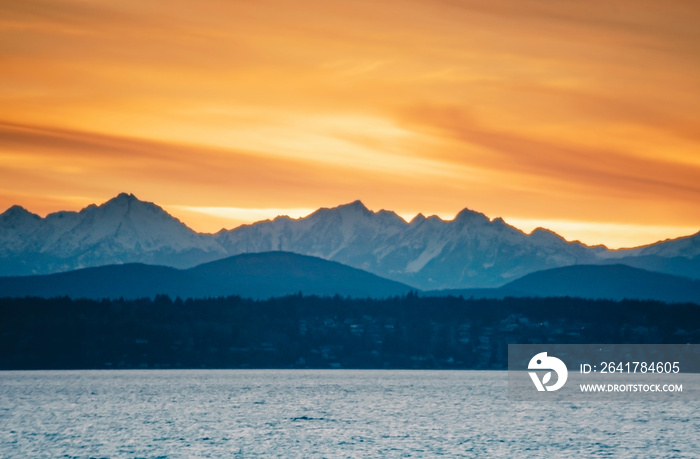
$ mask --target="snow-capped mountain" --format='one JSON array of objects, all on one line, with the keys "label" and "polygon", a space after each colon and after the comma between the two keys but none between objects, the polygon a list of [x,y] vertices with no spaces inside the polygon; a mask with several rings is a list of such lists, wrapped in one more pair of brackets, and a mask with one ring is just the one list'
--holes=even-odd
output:
[{"label": "snow-capped mountain", "polygon": [[667,240],[636,248],[609,251],[603,255],[601,263],[610,264],[620,263],[634,267],[674,275],[700,279],[700,232],[693,235]]},{"label": "snow-capped mountain", "polygon": [[630,249],[624,249],[616,251],[614,256],[618,258],[633,256],[658,256],[666,258],[678,257],[691,258],[700,256],[700,232],[693,235],[667,240],[644,246]]},{"label": "snow-capped mountain", "polygon": [[154,204],[140,201],[132,195],[122,194],[99,206],[92,205],[78,212],[58,212],[42,218],[15,205],[0,216],[0,275],[17,275],[58,272],[83,267],[138,262],[186,268],[205,262],[238,254],[277,251],[286,251],[335,261],[422,289],[497,287],[532,272],[571,265],[621,263],[640,268],[673,274],[700,278],[700,235],[638,248],[613,251],[601,246],[590,247],[578,242],[568,242],[555,233],[540,228],[527,235],[498,218],[491,220],[483,214],[465,208],[451,221],[419,215],[408,223],[391,211],[370,211],[359,201],[332,208],[322,208],[305,218],[293,219],[283,216],[211,235],[198,234]]},{"label": "snow-capped mountain", "polygon": [[64,211],[50,214],[42,218],[18,206],[14,206],[0,216],[0,255],[4,260],[0,272],[4,275],[47,273],[91,266],[132,262],[140,262],[180,267],[187,267],[226,256],[225,250],[211,237],[194,232],[155,204],[141,201],[132,195],[123,193],[99,206],[91,205],[78,212]]},{"label": "snow-capped mountain", "polygon": [[451,286],[472,287],[490,287],[497,286],[533,271],[546,268],[593,262],[601,249],[588,247],[578,243],[569,243],[554,233],[544,230],[537,230],[530,236],[508,225],[501,219],[490,220],[483,214],[466,209],[462,211],[451,221],[444,221],[434,216],[427,218],[420,215],[408,223],[391,211],[371,212],[359,201],[331,209],[321,209],[306,218],[295,220],[285,217],[219,232],[216,236],[218,241],[231,254],[280,250],[305,254],[336,261],[423,289],[447,288]]}]

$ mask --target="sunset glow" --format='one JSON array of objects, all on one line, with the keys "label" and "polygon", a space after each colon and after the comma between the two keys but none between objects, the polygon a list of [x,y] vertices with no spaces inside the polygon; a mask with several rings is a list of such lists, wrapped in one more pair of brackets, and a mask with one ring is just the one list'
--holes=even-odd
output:
[{"label": "sunset glow", "polygon": [[573,1],[505,0],[324,2],[313,0],[248,2],[138,1],[0,1],[0,212],[16,203],[38,214],[101,203],[123,191],[159,205],[197,231],[211,232],[284,214],[297,219],[320,207],[330,207],[360,199],[372,210],[392,209],[407,220],[419,212],[449,219],[466,206],[527,231],[543,225],[570,239],[613,247],[636,246],[700,231],[700,9],[692,2],[672,0]]}]

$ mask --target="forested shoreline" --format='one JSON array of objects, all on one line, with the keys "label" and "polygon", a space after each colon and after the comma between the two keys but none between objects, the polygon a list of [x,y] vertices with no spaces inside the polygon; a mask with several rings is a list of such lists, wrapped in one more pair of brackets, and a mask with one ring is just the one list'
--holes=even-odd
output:
[{"label": "forested shoreline", "polygon": [[507,365],[507,344],[513,343],[700,343],[700,307],[693,304],[670,304],[648,301],[614,301],[556,298],[465,299],[458,297],[430,298],[409,294],[384,300],[294,295],[262,301],[235,297],[182,300],[160,295],[154,299],[97,301],[65,298],[42,299],[38,298],[0,299],[0,369],[247,368],[481,369],[504,369]]}]

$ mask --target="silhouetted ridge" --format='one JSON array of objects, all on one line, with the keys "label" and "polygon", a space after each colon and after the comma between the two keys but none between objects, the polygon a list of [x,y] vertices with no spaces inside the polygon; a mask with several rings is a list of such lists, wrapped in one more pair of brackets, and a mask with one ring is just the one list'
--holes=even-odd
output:
[{"label": "silhouetted ridge", "polygon": [[526,295],[555,297],[560,296],[612,299],[649,299],[673,302],[691,302],[700,303],[700,280],[696,280],[643,270],[624,265],[587,265],[571,266],[541,271],[529,274],[504,286],[503,290],[511,291]]},{"label": "silhouetted ridge", "polygon": [[41,276],[13,277],[0,278],[0,297],[19,297],[28,296],[51,297],[68,296],[74,298],[129,298],[154,297],[161,294],[186,298],[199,298],[238,295],[243,297],[264,298],[283,296],[303,292],[310,295],[364,297],[379,298],[403,294],[412,290],[409,286],[331,261],[287,252],[269,252],[239,255],[207,263],[185,270],[141,264],[112,265]]}]

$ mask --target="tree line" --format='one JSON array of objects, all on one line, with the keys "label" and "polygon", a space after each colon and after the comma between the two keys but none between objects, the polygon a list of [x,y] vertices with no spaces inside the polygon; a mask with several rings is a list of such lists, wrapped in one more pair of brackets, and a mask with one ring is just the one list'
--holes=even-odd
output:
[{"label": "tree line", "polygon": [[234,296],[225,298],[183,299],[164,296],[134,300],[92,300],[64,298],[43,299],[39,298],[0,299],[0,369],[196,368],[273,368],[502,369],[507,367],[507,344],[513,343],[700,343],[700,307],[692,304],[668,304],[650,301],[615,301],[562,298],[467,299],[459,297],[430,298],[412,294],[380,300],[296,295],[266,300],[252,300]]}]

